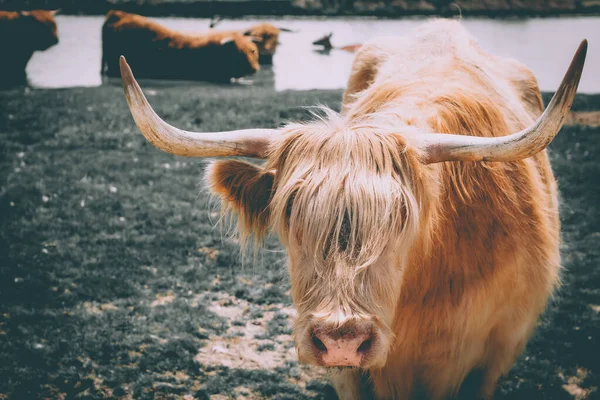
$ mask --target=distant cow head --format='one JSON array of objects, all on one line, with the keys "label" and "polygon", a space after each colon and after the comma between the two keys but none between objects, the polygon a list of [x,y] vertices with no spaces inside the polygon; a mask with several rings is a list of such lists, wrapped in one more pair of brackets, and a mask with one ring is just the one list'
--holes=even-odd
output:
[{"label": "distant cow head", "polygon": [[291,32],[291,30],[277,27],[268,23],[262,23],[253,26],[242,33],[249,37],[251,37],[258,47],[260,56],[261,63],[267,63],[271,61],[279,43],[279,35],[281,31],[287,32]]},{"label": "distant cow head", "polygon": [[231,76],[235,78],[243,77],[256,72],[260,69],[259,60],[259,51],[256,45],[251,38],[238,34],[234,34],[221,40],[220,44],[222,48],[221,49],[227,56],[227,68],[231,68]]},{"label": "distant cow head", "polygon": [[412,288],[402,288],[403,260],[411,256],[409,250],[413,244],[428,241],[431,205],[442,200],[436,182],[436,163],[459,161],[509,161],[527,158],[544,149],[560,129],[573,100],[583,66],[586,45],[582,44],[560,86],[545,112],[528,128],[507,136],[491,137],[468,136],[417,131],[408,124],[401,126],[374,126],[362,119],[346,120],[332,111],[315,122],[289,125],[279,130],[253,129],[214,133],[186,132],[170,126],[154,113],[122,58],[121,65],[125,92],[135,121],[146,138],[158,148],[177,155],[204,157],[227,156],[246,156],[267,159],[263,167],[237,160],[216,161],[207,171],[207,183],[222,200],[224,207],[238,214],[240,231],[243,238],[253,234],[260,238],[270,229],[274,230],[289,253],[292,294],[298,313],[294,334],[300,360],[323,366],[354,366],[368,368],[384,366],[393,340],[392,325],[400,292]]},{"label": "distant cow head", "polygon": [[313,45],[322,46],[326,49],[332,49],[333,47],[330,40],[332,36],[333,33],[330,33],[312,42]]},{"label": "distant cow head", "polygon": [[56,11],[35,10],[31,11],[19,11],[20,29],[23,35],[21,40],[25,40],[32,44],[32,50],[43,51],[58,43],[58,38],[57,25],[54,16]]}]

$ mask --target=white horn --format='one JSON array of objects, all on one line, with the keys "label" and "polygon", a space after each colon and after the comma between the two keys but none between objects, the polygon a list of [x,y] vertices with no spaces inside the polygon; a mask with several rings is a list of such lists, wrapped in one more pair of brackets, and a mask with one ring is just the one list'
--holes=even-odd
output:
[{"label": "white horn", "polygon": [[587,40],[583,40],[576,52],[570,65],[560,85],[543,114],[529,127],[519,132],[505,136],[497,137],[481,137],[431,133],[432,134],[419,135],[417,140],[422,141],[418,146],[425,150],[424,163],[430,164],[446,161],[510,161],[524,159],[532,156],[546,148],[562,127],[572,105],[584,65],[587,49]]},{"label": "white horn", "polygon": [[274,129],[249,129],[221,132],[190,132],[178,129],[166,123],[153,110],[135,79],[129,66],[123,56],[120,56],[120,67],[124,90],[131,113],[138,127],[147,140],[156,147],[169,153],[182,156],[201,157],[242,156],[260,158],[265,158],[270,144],[279,130]]}]

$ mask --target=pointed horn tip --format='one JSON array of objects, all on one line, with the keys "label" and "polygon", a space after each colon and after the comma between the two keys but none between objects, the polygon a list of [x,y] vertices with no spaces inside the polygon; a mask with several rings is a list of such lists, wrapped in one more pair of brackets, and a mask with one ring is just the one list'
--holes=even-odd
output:
[{"label": "pointed horn tip", "polygon": [[578,64],[582,66],[579,68],[583,68],[583,64],[585,61],[587,53],[588,46],[588,42],[587,39],[583,39],[578,47],[574,56],[573,57],[572,64],[577,65]]},{"label": "pointed horn tip", "polygon": [[121,76],[123,80],[124,81],[132,75],[131,69],[130,68],[127,62],[125,56],[121,55],[119,60]]},{"label": "pointed horn tip", "polygon": [[132,71],[124,56],[120,56],[120,69],[122,82],[126,97],[129,101],[131,95],[135,95],[139,88],[137,88],[137,83],[135,79]]},{"label": "pointed horn tip", "polygon": [[576,52],[575,58],[581,58],[585,59],[587,52],[588,47],[588,43],[587,39],[583,39],[580,44]]},{"label": "pointed horn tip", "polygon": [[588,47],[588,43],[587,39],[583,39],[577,49],[574,55],[570,65],[565,75],[564,80],[568,78],[571,82],[567,83],[566,87],[571,87],[577,89],[579,82],[585,63],[587,52]]}]

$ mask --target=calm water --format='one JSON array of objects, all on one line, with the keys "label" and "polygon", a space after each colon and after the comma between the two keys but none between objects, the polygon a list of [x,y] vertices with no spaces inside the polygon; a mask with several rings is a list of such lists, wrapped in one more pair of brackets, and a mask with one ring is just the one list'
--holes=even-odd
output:
[{"label": "calm water", "polygon": [[[494,54],[516,58],[531,68],[537,77],[542,91],[555,91],[577,46],[584,37],[590,41],[585,70],[580,85],[580,92],[600,94],[600,17],[573,17],[575,18],[494,20],[484,19],[466,19],[463,24],[479,41],[484,48]],[[343,88],[347,81],[353,55],[339,50],[333,50],[327,55],[316,52],[311,42],[329,32],[333,32],[332,45],[339,46],[363,42],[375,36],[405,33],[423,22],[419,19],[389,20],[363,19],[338,19],[322,20],[300,19],[269,20],[269,22],[299,31],[295,33],[282,33],[273,68],[265,68],[250,80],[256,85],[271,85],[277,90],[332,89]],[[36,87],[51,88],[82,86],[97,86],[103,84],[99,73],[101,58],[101,28],[104,17],[57,16],[61,43],[45,52],[36,53],[28,65],[27,71],[31,84]],[[205,19],[157,18],[156,20],[169,27],[184,31],[201,31],[207,29],[209,21]],[[244,20],[224,21],[218,26],[222,29],[245,28],[257,20]]]}]

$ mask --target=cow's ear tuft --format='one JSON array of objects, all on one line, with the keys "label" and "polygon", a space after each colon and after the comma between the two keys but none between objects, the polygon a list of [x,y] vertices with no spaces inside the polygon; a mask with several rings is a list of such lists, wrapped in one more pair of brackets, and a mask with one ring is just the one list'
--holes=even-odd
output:
[{"label": "cow's ear tuft", "polygon": [[253,234],[259,243],[269,227],[270,216],[269,207],[272,194],[274,178],[274,172],[244,161],[234,160],[215,161],[207,168],[206,181],[211,190],[221,198],[223,209],[235,212],[238,216],[238,225],[242,240]]}]

